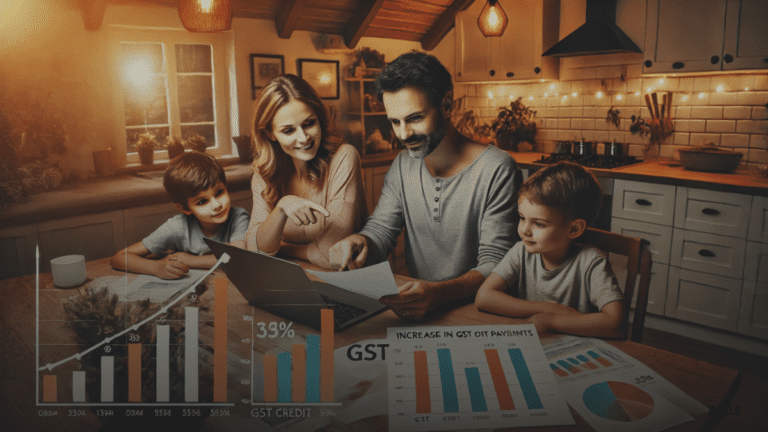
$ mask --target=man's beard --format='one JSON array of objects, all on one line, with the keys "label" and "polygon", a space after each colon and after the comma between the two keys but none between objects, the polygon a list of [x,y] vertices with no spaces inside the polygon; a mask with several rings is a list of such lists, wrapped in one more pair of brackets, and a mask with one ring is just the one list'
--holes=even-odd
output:
[{"label": "man's beard", "polygon": [[446,119],[442,117],[439,117],[438,124],[436,130],[428,135],[418,134],[420,135],[414,135],[405,141],[406,145],[424,140],[421,146],[414,149],[406,147],[411,157],[415,159],[424,159],[436,149],[445,136],[446,130]]}]

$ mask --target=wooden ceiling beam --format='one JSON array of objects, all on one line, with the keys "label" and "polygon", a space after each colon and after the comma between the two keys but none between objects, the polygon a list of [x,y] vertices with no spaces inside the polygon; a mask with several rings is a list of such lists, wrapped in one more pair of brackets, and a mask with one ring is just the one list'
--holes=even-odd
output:
[{"label": "wooden ceiling beam", "polygon": [[287,0],[278,11],[275,20],[278,36],[284,39],[290,39],[292,32],[296,29],[302,14],[303,10],[307,4],[308,0]]},{"label": "wooden ceiling beam", "polygon": [[107,5],[107,0],[83,0],[81,3],[81,11],[85,29],[92,31],[99,30],[102,24],[104,15]]},{"label": "wooden ceiling beam", "polygon": [[355,47],[359,41],[363,36],[378,12],[385,0],[368,0],[361,2],[355,14],[346,26],[343,36],[346,46],[351,49]]},{"label": "wooden ceiling beam", "polygon": [[454,26],[454,19],[456,15],[470,5],[475,0],[455,0],[436,21],[420,40],[422,48],[427,51],[433,50],[445,36]]}]

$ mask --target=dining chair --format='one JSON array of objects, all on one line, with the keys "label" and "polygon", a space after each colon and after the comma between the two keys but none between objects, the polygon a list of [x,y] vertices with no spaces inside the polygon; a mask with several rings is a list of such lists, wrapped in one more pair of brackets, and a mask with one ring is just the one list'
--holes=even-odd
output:
[{"label": "dining chair", "polygon": [[[651,258],[647,241],[640,238],[626,236],[594,228],[587,228],[583,234],[575,242],[592,245],[606,252],[626,256],[627,260],[626,279],[624,287],[624,292],[626,311],[630,310],[637,285],[637,296],[631,329],[630,340],[641,344],[647,307],[651,272]],[[628,313],[624,323],[628,324]],[[639,283],[636,282],[639,276]]]}]

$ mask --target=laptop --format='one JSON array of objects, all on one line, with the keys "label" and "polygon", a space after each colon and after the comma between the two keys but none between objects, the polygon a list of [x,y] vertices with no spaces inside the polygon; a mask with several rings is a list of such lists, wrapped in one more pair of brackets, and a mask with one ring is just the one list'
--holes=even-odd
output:
[{"label": "laptop", "polygon": [[340,331],[375,315],[388,308],[377,300],[343,289],[328,283],[311,281],[300,265],[274,257],[205,238],[204,240],[218,260],[225,251],[230,257],[229,262],[221,265],[228,278],[250,304],[287,319],[320,330],[320,310],[326,308],[334,309],[335,331]]}]

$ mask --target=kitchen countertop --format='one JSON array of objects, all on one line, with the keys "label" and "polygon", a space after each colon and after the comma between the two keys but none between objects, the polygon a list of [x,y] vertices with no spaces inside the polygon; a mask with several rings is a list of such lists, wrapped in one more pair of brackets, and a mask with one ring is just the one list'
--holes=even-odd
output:
[{"label": "kitchen countertop", "polygon": [[[94,213],[100,213],[169,202],[168,197],[162,186],[161,170],[149,173],[126,174],[83,181],[61,189],[28,196],[28,202],[15,205],[0,211],[0,227],[7,228]],[[660,159],[655,161],[640,163],[612,170],[602,169],[590,169],[599,177],[649,182],[768,197],[768,178],[741,171],[727,174],[703,173],[665,165],[670,160]],[[229,192],[235,192],[249,189],[252,172],[250,165],[236,164],[225,167]],[[388,165],[400,151],[362,156],[362,168],[369,168]],[[521,153],[509,152],[521,168],[540,168],[547,165],[536,163],[545,153]]]}]

